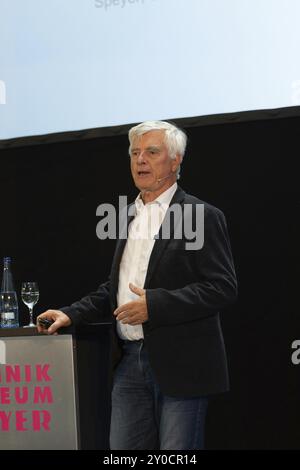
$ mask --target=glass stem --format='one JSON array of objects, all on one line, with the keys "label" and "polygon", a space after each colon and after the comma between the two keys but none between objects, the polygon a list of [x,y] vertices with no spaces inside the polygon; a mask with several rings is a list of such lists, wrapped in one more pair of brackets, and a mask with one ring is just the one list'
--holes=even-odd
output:
[{"label": "glass stem", "polygon": [[30,308],[29,306],[30,321],[30,325],[33,324],[33,307]]}]

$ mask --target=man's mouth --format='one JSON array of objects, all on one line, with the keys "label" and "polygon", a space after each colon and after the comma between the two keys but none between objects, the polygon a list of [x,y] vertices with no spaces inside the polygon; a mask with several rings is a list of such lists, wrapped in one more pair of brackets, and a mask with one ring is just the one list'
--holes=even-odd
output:
[{"label": "man's mouth", "polygon": [[146,176],[150,174],[150,171],[138,171],[137,174],[138,172],[138,176]]}]

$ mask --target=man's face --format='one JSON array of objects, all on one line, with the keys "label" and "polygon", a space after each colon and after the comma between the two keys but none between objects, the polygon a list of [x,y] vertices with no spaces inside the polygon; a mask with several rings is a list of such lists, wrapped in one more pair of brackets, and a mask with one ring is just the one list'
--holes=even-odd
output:
[{"label": "man's face", "polygon": [[180,161],[179,156],[172,160],[169,155],[167,148],[164,142],[165,134],[165,130],[154,130],[146,133],[141,136],[135,138],[132,143],[131,150],[131,171],[136,187],[142,192],[147,191],[155,193],[156,197],[173,184],[176,180],[176,170]]}]

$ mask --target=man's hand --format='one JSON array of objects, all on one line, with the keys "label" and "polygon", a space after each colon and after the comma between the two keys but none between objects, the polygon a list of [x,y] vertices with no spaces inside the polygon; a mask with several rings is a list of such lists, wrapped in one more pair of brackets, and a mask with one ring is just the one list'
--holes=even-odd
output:
[{"label": "man's hand", "polygon": [[[71,321],[71,320],[66,314],[59,310],[52,310],[50,309],[43,313],[37,317],[37,325],[38,332],[42,333],[53,334],[57,334],[56,332],[59,328],[64,327],[70,326],[72,322]],[[43,326],[38,321],[41,318],[46,319],[54,321],[54,323],[47,329]]]},{"label": "man's hand", "polygon": [[118,307],[114,312],[117,320],[124,324],[134,325],[138,325],[143,323],[148,320],[148,315],[146,299],[146,290],[135,286],[131,283],[129,283],[129,289],[140,297],[136,300],[130,302]]}]

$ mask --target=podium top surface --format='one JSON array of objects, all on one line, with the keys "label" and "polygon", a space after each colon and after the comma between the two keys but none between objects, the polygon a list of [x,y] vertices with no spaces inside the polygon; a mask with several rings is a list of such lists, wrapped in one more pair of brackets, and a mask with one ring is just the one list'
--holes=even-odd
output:
[{"label": "podium top surface", "polygon": [[[70,327],[58,329],[58,334],[75,334],[75,336],[77,332],[94,332],[100,329],[102,330],[106,327],[111,327],[112,323],[104,322],[106,323],[91,323],[74,327],[72,324]],[[20,327],[18,328],[0,328],[0,337],[14,337],[35,336],[39,336],[43,333],[39,333],[36,327]]]},{"label": "podium top surface", "polygon": [[21,327],[17,328],[0,328],[0,337],[6,337],[25,336],[32,336],[39,335],[39,334],[36,327],[30,327],[22,328],[24,327]]}]

